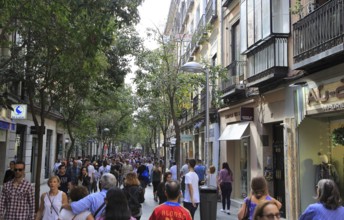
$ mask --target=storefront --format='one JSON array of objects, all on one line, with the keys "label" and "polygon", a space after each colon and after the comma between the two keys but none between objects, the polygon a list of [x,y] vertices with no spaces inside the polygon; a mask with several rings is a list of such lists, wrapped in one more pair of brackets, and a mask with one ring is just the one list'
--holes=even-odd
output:
[{"label": "storefront", "polygon": [[341,67],[337,66],[317,74],[309,80],[303,91],[304,108],[305,118],[299,123],[298,134],[299,156],[300,169],[299,173],[300,181],[300,193],[301,213],[310,204],[316,202],[313,198],[316,194],[316,185],[319,180],[325,178],[333,179],[339,187],[341,195],[344,195],[344,144],[343,140],[344,130],[344,78],[340,71]]}]

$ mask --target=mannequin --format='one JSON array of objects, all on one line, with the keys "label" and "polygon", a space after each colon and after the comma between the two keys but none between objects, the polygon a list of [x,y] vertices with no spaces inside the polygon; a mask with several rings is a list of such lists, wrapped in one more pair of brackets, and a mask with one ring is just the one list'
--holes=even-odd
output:
[{"label": "mannequin", "polygon": [[316,167],[315,181],[315,185],[317,184],[319,180],[324,179],[332,179],[338,186],[339,182],[339,179],[338,174],[335,167],[331,164],[329,162],[328,156],[325,154],[318,153],[319,157],[321,163]]}]

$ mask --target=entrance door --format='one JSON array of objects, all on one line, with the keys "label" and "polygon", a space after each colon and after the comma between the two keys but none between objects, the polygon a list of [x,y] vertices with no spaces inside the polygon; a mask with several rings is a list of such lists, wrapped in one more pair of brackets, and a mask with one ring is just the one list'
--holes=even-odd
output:
[{"label": "entrance door", "polygon": [[279,201],[282,203],[281,213],[282,217],[286,217],[285,211],[285,189],[284,168],[284,155],[283,130],[283,126],[282,126],[278,124],[274,124],[273,127],[273,161],[274,177],[273,181],[274,185],[274,197]]},{"label": "entrance door", "polygon": [[242,198],[246,198],[249,193],[249,188],[250,172],[248,172],[249,170],[250,165],[249,162],[249,148],[250,144],[249,141],[249,137],[246,137],[242,139],[240,145],[240,162],[241,182],[241,194]]}]

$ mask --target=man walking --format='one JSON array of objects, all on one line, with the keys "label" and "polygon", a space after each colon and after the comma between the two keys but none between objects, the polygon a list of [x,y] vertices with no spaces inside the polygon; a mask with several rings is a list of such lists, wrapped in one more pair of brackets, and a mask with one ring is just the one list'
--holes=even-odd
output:
[{"label": "man walking", "polygon": [[184,200],[183,204],[185,208],[189,210],[193,220],[194,216],[194,215],[200,201],[199,188],[199,183],[198,185],[199,180],[198,176],[194,170],[196,163],[195,159],[190,159],[189,162],[189,171],[185,176],[185,191]]},{"label": "man walking", "polygon": [[206,169],[205,165],[202,164],[202,160],[198,159],[198,163],[195,167],[194,169],[197,174],[199,178],[199,185],[203,185],[205,181]]},{"label": "man walking", "polygon": [[16,162],[14,167],[15,177],[14,179],[4,184],[3,187],[0,199],[0,219],[11,220],[30,220],[34,219],[34,206],[35,208],[34,199],[34,191],[31,185],[28,181],[24,179],[25,167],[24,162]]},{"label": "man walking", "polygon": [[190,220],[192,219],[190,214],[188,210],[181,206],[178,202],[180,195],[181,197],[180,190],[180,184],[176,181],[172,180],[172,181],[167,182],[165,186],[165,193],[167,196],[168,201],[156,207],[150,217],[149,220],[163,220],[167,219],[184,220]]},{"label": "man walking", "polygon": [[60,180],[60,184],[59,189],[60,190],[66,193],[67,195],[68,193],[68,183],[71,182],[71,178],[66,172],[66,166],[63,164],[58,167],[58,172],[57,176],[58,176]]}]

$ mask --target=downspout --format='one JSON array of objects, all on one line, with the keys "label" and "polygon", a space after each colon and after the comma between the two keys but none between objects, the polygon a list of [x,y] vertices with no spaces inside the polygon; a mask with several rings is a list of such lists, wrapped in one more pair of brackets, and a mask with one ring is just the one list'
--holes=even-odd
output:
[{"label": "downspout", "polygon": [[[220,21],[220,33],[221,39],[220,43],[221,53],[220,63],[223,67],[224,63],[224,24],[223,20],[224,20],[223,14],[224,7],[222,7],[222,1],[220,1],[220,17],[219,15]],[[221,167],[221,157],[220,159],[221,151],[221,143],[219,143],[218,162],[216,169],[218,171],[220,170],[217,168]],[[219,124],[218,122],[219,129],[219,133],[221,133],[221,117],[219,117],[219,113],[218,112]],[[217,141],[219,140],[215,140],[213,141]]]}]

